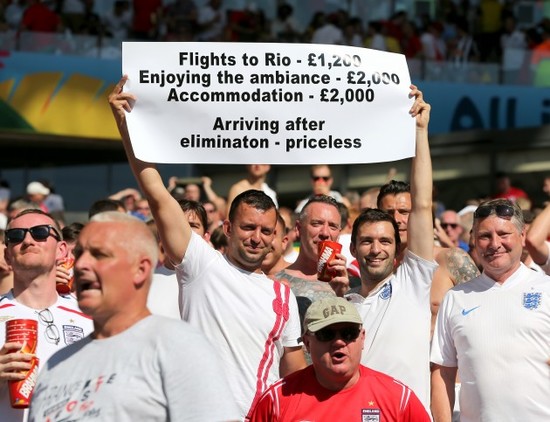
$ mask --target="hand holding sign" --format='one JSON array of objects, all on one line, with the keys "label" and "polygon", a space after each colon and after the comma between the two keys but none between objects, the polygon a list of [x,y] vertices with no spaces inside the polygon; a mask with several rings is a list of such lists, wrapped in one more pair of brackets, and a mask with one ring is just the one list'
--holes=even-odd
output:
[{"label": "hand holding sign", "polygon": [[183,43],[151,43],[125,42],[123,46],[123,70],[128,76],[128,88],[140,99],[132,114],[127,117],[134,150],[138,158],[152,162],[165,163],[251,163],[257,162],[289,164],[327,163],[355,163],[393,161],[414,155],[414,121],[407,113],[413,103],[408,96],[411,81],[404,55],[353,47],[309,44]]}]

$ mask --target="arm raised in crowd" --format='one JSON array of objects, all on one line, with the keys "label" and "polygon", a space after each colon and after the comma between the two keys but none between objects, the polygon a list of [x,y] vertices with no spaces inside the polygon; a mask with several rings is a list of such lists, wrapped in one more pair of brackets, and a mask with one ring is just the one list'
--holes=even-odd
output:
[{"label": "arm raised in crowd", "polygon": [[408,225],[408,247],[411,252],[427,260],[433,260],[433,251],[434,241],[432,211],[432,191],[433,187],[432,168],[428,139],[428,126],[431,106],[424,101],[422,92],[418,90],[416,86],[412,85],[410,95],[415,97],[415,101],[409,113],[416,119],[416,151],[415,156],[412,160],[410,184],[411,182],[411,195],[412,207]]},{"label": "arm raised in crowd", "polygon": [[221,216],[226,214],[227,203],[225,199],[216,194],[212,187],[212,181],[210,177],[203,176],[201,179],[202,183],[203,189],[209,201],[211,201],[216,207]]},{"label": "arm raised in crowd", "polygon": [[147,199],[154,217],[165,252],[173,264],[179,264],[184,257],[192,232],[186,216],[178,203],[170,194],[166,188],[160,175],[155,165],[138,160],[134,154],[127,125],[126,114],[131,112],[136,101],[134,94],[122,91],[128,78],[125,74],[116,85],[109,97],[109,102],[123,142],[129,164],[141,190]]},{"label": "arm raised in crowd", "polygon": [[539,265],[543,265],[547,262],[550,251],[546,241],[550,232],[550,204],[545,207],[545,208],[533,221],[527,233],[526,240],[526,247],[534,262]]}]

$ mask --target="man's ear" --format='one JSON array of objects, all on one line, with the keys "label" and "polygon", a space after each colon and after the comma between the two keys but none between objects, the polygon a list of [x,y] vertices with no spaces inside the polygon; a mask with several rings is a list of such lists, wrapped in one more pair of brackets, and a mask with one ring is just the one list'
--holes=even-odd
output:
[{"label": "man's ear", "polygon": [[303,343],[306,348],[307,352],[310,353],[310,336],[306,334],[304,334],[303,336],[302,334],[302,339]]},{"label": "man's ear", "polygon": [[64,241],[59,241],[57,246],[56,259],[56,263],[61,261],[67,257],[68,251],[67,243]]},{"label": "man's ear", "polygon": [[357,250],[355,245],[354,242],[350,242],[350,252],[354,258],[357,258]]},{"label": "man's ear", "polygon": [[4,250],[4,258],[7,264],[11,266],[11,253],[10,255],[9,250],[7,246]]},{"label": "man's ear", "polygon": [[143,256],[139,261],[137,268],[135,273],[134,284],[139,289],[147,280],[153,270],[156,266],[156,263],[152,263],[150,259],[146,256]]},{"label": "man's ear", "polygon": [[229,238],[231,235],[231,223],[230,221],[226,219],[223,223],[223,230],[225,235]]},{"label": "man's ear", "polygon": [[282,239],[281,243],[282,247],[282,250],[285,251],[287,247],[289,239],[287,235],[285,235]]},{"label": "man's ear", "polygon": [[300,219],[296,220],[295,228],[294,229],[298,238],[300,237],[301,228],[301,224],[299,220]]}]

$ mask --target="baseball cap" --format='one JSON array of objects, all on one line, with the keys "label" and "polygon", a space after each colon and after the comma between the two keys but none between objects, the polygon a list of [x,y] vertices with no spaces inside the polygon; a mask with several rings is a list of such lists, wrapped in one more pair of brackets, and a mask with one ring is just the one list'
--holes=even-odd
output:
[{"label": "baseball cap", "polygon": [[466,214],[475,212],[477,208],[477,205],[467,205],[459,211],[456,213],[460,216],[462,216]]},{"label": "baseball cap", "polygon": [[45,195],[49,195],[50,191],[48,188],[41,183],[36,181],[33,181],[27,185],[26,192],[30,195],[38,194]]},{"label": "baseball cap", "polygon": [[304,329],[313,333],[330,325],[340,323],[349,323],[362,324],[362,320],[354,304],[341,297],[329,297],[313,302],[307,309],[304,319]]}]

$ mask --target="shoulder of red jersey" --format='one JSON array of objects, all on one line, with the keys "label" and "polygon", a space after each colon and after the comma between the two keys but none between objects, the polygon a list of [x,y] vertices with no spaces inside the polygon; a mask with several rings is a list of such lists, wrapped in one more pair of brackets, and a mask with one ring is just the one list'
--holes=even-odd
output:
[{"label": "shoulder of red jersey", "polygon": [[384,387],[391,391],[395,397],[400,397],[400,409],[402,410],[406,408],[413,393],[411,389],[400,381],[386,374],[367,367],[361,365],[361,371],[362,375],[370,378],[374,378],[373,382],[378,383],[380,387]]}]

